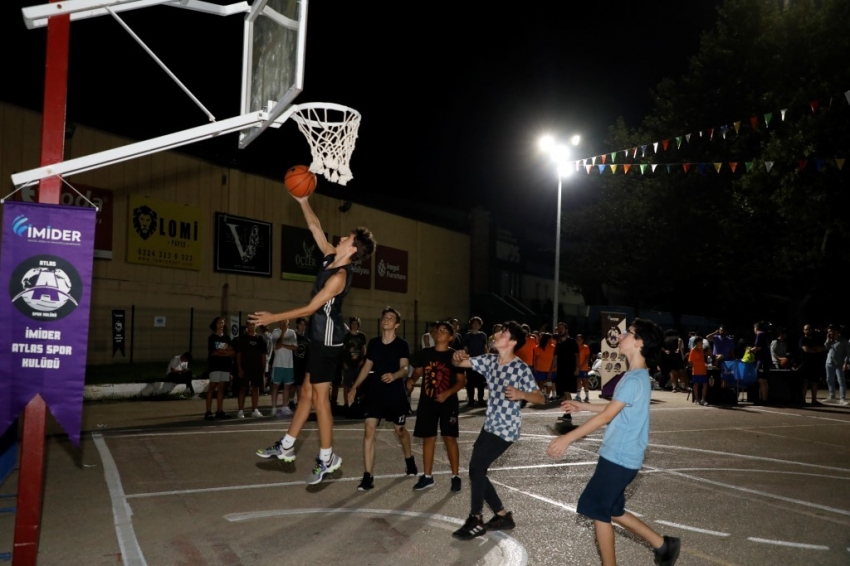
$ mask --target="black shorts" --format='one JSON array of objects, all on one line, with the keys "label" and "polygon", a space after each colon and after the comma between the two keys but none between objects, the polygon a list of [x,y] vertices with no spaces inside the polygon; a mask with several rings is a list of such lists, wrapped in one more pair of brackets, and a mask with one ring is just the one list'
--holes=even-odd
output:
[{"label": "black shorts", "polygon": [[235,377],[234,382],[234,386],[237,390],[250,387],[264,387],[264,376],[262,373],[252,374],[247,374],[247,372],[243,378]]},{"label": "black shorts", "polygon": [[577,503],[577,513],[598,521],[610,523],[612,518],[622,516],[625,511],[625,489],[634,480],[639,470],[628,469],[599,456],[596,469]]},{"label": "black shorts", "polygon": [[556,388],[556,392],[560,397],[567,393],[575,394],[577,390],[577,377],[573,371],[566,372],[557,372],[555,382]]},{"label": "black shorts", "polygon": [[397,426],[403,426],[406,422],[407,411],[409,406],[406,396],[405,398],[389,399],[381,397],[371,399],[367,396],[365,404],[365,412],[364,419],[371,419],[386,420]]},{"label": "black shorts", "polygon": [[322,383],[332,383],[338,371],[342,346],[326,346],[314,343],[311,343],[307,353],[307,364],[306,371],[310,376],[310,380],[311,384]]},{"label": "black shorts", "polygon": [[348,368],[343,367],[343,373],[342,384],[346,387],[352,387],[357,378],[361,368],[359,365]]},{"label": "black shorts", "polygon": [[421,397],[417,409],[413,435],[419,438],[437,437],[438,425],[442,437],[459,437],[459,424],[458,420],[459,408],[459,403],[457,395],[453,395],[443,403],[439,403],[428,397]]},{"label": "black shorts", "polygon": [[668,358],[669,370],[671,371],[684,369],[684,361],[682,357],[679,353],[673,353],[669,354]]}]

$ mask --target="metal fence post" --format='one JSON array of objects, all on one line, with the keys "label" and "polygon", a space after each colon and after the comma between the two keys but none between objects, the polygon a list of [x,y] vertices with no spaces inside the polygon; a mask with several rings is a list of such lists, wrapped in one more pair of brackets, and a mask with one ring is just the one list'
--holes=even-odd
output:
[{"label": "metal fence post", "polygon": [[135,325],[135,305],[131,305],[131,311],[130,344],[130,362],[132,365],[134,357],[134,347]]},{"label": "metal fence post", "polygon": [[190,307],[189,335],[189,346],[188,350],[191,354],[193,347],[193,340],[194,318],[194,307]]}]

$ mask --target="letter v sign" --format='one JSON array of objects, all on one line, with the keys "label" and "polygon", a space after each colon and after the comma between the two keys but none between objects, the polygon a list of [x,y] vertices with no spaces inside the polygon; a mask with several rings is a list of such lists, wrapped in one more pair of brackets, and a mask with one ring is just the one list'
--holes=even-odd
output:
[{"label": "letter v sign", "polygon": [[242,261],[244,262],[246,257],[237,230],[237,225],[228,223],[227,225],[230,229],[233,235],[233,238],[237,248],[239,254]]}]

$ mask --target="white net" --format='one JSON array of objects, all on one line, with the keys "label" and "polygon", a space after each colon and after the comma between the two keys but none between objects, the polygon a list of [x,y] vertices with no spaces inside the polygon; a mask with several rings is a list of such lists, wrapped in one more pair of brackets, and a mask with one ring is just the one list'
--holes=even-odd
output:
[{"label": "white net", "polygon": [[331,182],[346,185],[353,177],[349,164],[358,134],[361,116],[358,111],[344,106],[328,103],[308,103],[300,105],[292,116],[301,131],[310,143],[312,158],[310,169],[313,173],[322,175]]}]

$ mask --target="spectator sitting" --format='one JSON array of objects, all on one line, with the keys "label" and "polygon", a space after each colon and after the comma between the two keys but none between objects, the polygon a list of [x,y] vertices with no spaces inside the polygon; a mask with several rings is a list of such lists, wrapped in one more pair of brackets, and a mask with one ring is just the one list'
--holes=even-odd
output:
[{"label": "spectator sitting", "polygon": [[177,384],[185,384],[188,395],[184,393],[184,398],[193,397],[195,393],[192,382],[192,373],[187,364],[192,361],[192,354],[188,351],[176,356],[170,361],[167,372],[167,378]]},{"label": "spectator sitting", "polygon": [[780,369],[784,369],[789,367],[787,345],[787,333],[786,329],[782,328],[779,331],[777,339],[773,340],[770,345],[770,350],[772,362],[775,368]]}]

